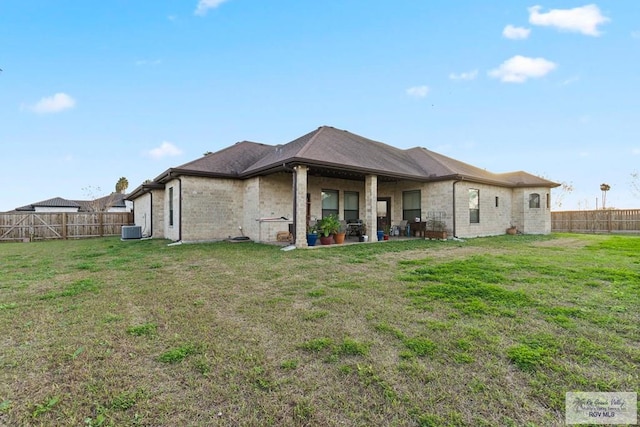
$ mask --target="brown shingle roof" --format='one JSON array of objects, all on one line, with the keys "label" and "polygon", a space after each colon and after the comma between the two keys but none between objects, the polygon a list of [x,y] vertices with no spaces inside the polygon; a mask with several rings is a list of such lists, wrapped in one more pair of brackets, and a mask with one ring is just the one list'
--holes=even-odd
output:
[{"label": "brown shingle roof", "polygon": [[365,172],[372,172],[403,177],[421,178],[424,174],[420,167],[410,158],[405,151],[346,131],[324,126],[283,146],[275,146],[270,154],[249,168],[245,172],[249,174],[272,168],[282,163],[295,162],[308,163],[323,166]]},{"label": "brown shingle roof", "polygon": [[154,181],[161,182],[175,175],[225,176],[243,178],[269,173],[294,164],[304,164],[315,167],[351,172],[359,174],[372,173],[382,176],[429,181],[449,179],[464,179],[511,187],[516,186],[543,186],[554,187],[558,184],[524,172],[515,172],[503,174],[496,174],[420,147],[404,150],[342,130],[327,126],[323,126],[286,144],[274,146],[245,141],[172,169],[167,170]]},{"label": "brown shingle roof", "polygon": [[38,202],[14,209],[15,211],[34,212],[38,207],[55,208],[78,208],[78,212],[88,212],[97,209],[101,210],[113,207],[126,207],[125,201],[127,196],[120,193],[112,193],[111,195],[102,197],[94,200],[70,200],[59,197],[52,198],[47,200]]},{"label": "brown shingle roof", "polygon": [[184,164],[176,168],[172,168],[166,171],[154,180],[157,182],[161,182],[171,176],[171,174],[187,174],[238,177],[248,168],[270,152],[273,147],[268,145],[247,141],[242,141],[217,152],[209,154],[190,162]]},{"label": "brown shingle roof", "polygon": [[35,207],[44,207],[67,208],[80,208],[80,206],[77,202],[61,198],[62,197],[56,197],[28,205],[22,207],[16,208],[16,211],[35,211]]}]

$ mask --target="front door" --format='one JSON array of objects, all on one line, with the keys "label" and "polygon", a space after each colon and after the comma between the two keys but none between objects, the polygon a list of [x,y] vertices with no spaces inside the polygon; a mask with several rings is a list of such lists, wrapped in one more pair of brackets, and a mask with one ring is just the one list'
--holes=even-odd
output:
[{"label": "front door", "polygon": [[377,230],[381,230],[385,231],[390,226],[391,216],[391,197],[379,197],[377,200]]}]

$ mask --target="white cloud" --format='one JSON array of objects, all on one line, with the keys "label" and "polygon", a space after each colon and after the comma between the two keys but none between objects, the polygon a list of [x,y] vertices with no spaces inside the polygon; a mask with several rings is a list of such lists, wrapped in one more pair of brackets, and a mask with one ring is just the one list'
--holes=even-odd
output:
[{"label": "white cloud", "polygon": [[422,86],[417,86],[406,89],[406,91],[407,95],[418,98],[422,98],[426,97],[430,90],[429,86],[424,85]]},{"label": "white cloud", "polygon": [[540,13],[541,6],[538,5],[528,8],[529,14],[529,22],[534,25],[555,27],[562,30],[581,33],[586,35],[597,36],[601,34],[598,28],[599,25],[604,24],[611,20],[602,14],[596,4],[591,4],[571,9],[552,9],[546,13]]},{"label": "white cloud", "polygon": [[471,71],[459,73],[460,74],[450,73],[449,75],[449,79],[454,80],[472,80],[476,79],[478,72],[477,68],[476,70]]},{"label": "white cloud", "polygon": [[640,155],[640,148],[635,148],[631,150],[632,155]]},{"label": "white cloud", "polygon": [[166,157],[173,157],[181,155],[182,151],[170,142],[165,141],[164,140],[160,146],[150,150],[147,155],[154,159],[160,159]]},{"label": "white cloud", "polygon": [[57,93],[50,97],[45,97],[41,99],[34,105],[22,107],[39,114],[57,113],[67,109],[73,108],[77,102],[72,97],[64,93]]},{"label": "white cloud", "polygon": [[197,7],[194,13],[197,15],[203,16],[207,13],[209,9],[217,8],[219,6],[227,0],[199,0]]},{"label": "white cloud", "polygon": [[502,82],[515,83],[522,83],[531,78],[539,78],[544,76],[556,68],[556,64],[543,58],[531,58],[517,55],[502,63],[498,68],[492,70],[488,73],[490,77],[499,78]]},{"label": "white cloud", "polygon": [[509,24],[503,30],[502,35],[506,38],[516,40],[522,39],[526,39],[529,37],[531,30],[526,28],[520,27],[516,27]]}]

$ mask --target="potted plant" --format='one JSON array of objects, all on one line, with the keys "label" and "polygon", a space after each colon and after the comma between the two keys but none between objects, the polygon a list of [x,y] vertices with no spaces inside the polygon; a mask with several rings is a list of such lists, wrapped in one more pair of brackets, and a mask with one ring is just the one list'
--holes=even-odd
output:
[{"label": "potted plant", "polygon": [[390,231],[391,229],[389,225],[386,225],[384,229],[383,235],[383,239],[385,240],[389,240],[390,235]]},{"label": "potted plant", "polygon": [[362,222],[360,228],[359,242],[368,242],[367,228],[366,223]]},{"label": "potted plant", "polygon": [[426,224],[425,238],[434,239],[445,240],[447,239],[446,224],[442,221],[433,219],[429,219]]},{"label": "potted plant", "polygon": [[318,236],[317,228],[316,225],[312,225],[308,227],[307,234],[307,242],[308,246],[315,246],[317,242]]},{"label": "potted plant", "polygon": [[517,234],[517,227],[513,225],[510,226],[510,227],[506,229],[506,233],[510,235],[513,235]]},{"label": "potted plant", "polygon": [[330,215],[318,221],[318,228],[320,232],[320,240],[323,245],[327,245],[331,244],[333,240],[332,235],[338,231],[340,227],[340,223],[335,214]]},{"label": "potted plant", "polygon": [[338,222],[338,226],[336,231],[334,232],[333,237],[336,244],[343,244],[346,236],[346,231],[344,228],[343,224],[339,221]]}]

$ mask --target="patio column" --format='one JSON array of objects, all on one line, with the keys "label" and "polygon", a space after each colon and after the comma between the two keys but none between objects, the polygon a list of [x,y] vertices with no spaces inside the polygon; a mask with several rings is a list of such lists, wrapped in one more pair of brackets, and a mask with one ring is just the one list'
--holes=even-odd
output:
[{"label": "patio column", "polygon": [[367,175],[365,178],[365,211],[364,220],[367,226],[367,233],[371,242],[377,241],[377,233],[376,235],[377,227],[377,175]]},{"label": "patio column", "polygon": [[307,189],[307,177],[308,167],[303,165],[298,165],[294,167],[295,172],[293,177],[295,189],[295,211],[294,215],[295,231],[295,248],[307,248],[306,229]]}]

